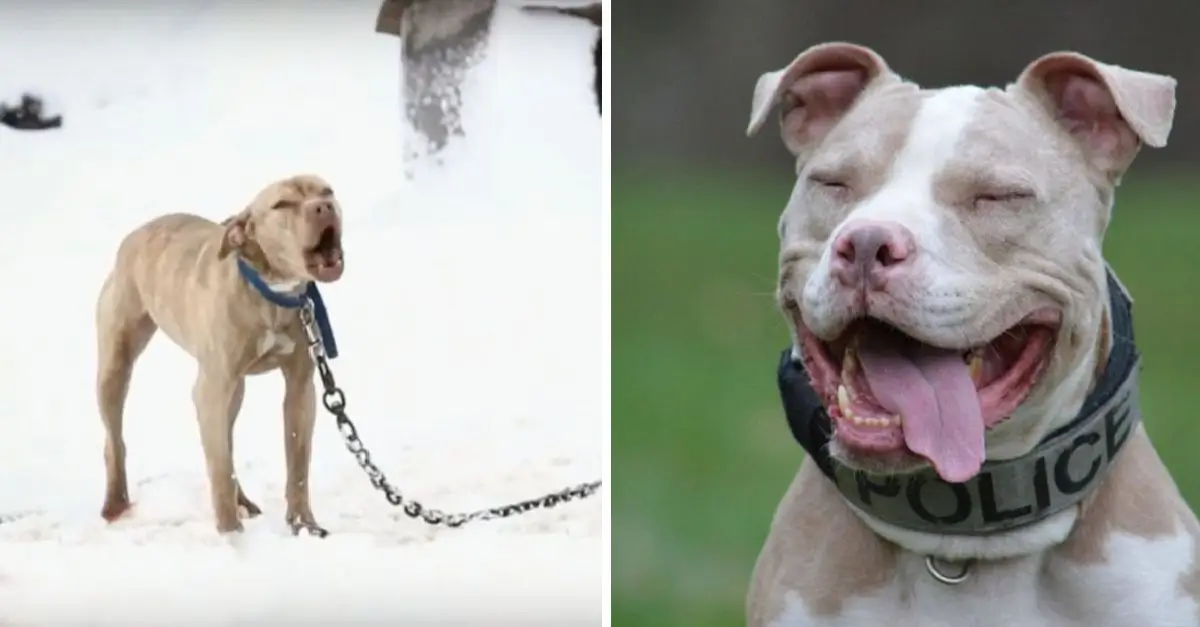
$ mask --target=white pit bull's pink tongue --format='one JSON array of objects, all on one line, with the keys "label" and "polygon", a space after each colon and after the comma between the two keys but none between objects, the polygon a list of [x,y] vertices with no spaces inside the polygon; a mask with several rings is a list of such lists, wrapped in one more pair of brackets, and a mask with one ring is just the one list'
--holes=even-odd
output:
[{"label": "white pit bull's pink tongue", "polygon": [[965,482],[978,473],[984,460],[984,427],[977,392],[960,352],[940,349],[924,345],[903,347],[897,338],[872,337],[870,341],[861,342],[858,351],[864,375],[875,398],[883,408],[900,415],[907,448],[928,460],[942,479],[951,483]]}]

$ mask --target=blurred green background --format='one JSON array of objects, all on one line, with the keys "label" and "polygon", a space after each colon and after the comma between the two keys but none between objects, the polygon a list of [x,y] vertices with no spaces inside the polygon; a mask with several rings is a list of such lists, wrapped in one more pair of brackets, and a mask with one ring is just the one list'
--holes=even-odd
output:
[{"label": "blurred green background", "polygon": [[[773,380],[777,357],[787,341],[786,328],[772,301],[777,255],[776,222],[793,184],[785,174],[742,173],[726,168],[622,168],[617,164],[612,182],[613,598],[613,624],[698,627],[744,625],[744,596],[750,574],[774,510],[802,459],[782,416]],[[1200,185],[1136,163],[1119,191],[1115,217],[1106,242],[1107,256],[1134,295],[1138,342],[1144,354],[1142,401],[1148,431],[1190,503],[1200,503],[1200,422],[1194,411],[1200,396],[1196,360],[1200,352],[1200,334],[1194,326],[1200,306],[1194,257],[1200,226]]]}]

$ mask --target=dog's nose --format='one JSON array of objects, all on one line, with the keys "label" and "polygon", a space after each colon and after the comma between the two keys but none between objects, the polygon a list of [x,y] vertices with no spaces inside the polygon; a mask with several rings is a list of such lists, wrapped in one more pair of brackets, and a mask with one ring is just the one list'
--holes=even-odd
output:
[{"label": "dog's nose", "polygon": [[306,210],[306,215],[311,219],[319,221],[323,223],[330,221],[336,220],[337,215],[333,203],[329,201],[317,201],[307,205]]},{"label": "dog's nose", "polygon": [[899,223],[883,221],[859,221],[845,226],[835,240],[833,247],[833,272],[839,281],[850,288],[865,284],[872,289],[881,289],[890,277],[910,266],[916,252],[915,239],[911,231]]}]

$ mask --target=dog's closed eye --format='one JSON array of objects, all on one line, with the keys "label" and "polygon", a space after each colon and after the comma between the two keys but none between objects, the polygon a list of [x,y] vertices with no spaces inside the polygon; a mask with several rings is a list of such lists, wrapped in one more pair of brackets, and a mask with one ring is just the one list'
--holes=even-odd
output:
[{"label": "dog's closed eye", "polygon": [[808,177],[809,183],[822,191],[832,195],[836,198],[843,198],[850,193],[850,177],[839,173],[825,172],[811,172]]},{"label": "dog's closed eye", "polygon": [[837,189],[849,187],[845,181],[833,177],[819,176],[814,175],[809,177],[811,182],[819,186]]},{"label": "dog's closed eye", "polygon": [[1036,194],[1032,191],[1025,189],[1004,189],[1000,190],[993,190],[976,194],[974,198],[974,205],[978,207],[982,205],[995,204],[1011,203],[1028,200],[1035,198]]},{"label": "dog's closed eye", "polygon": [[274,210],[289,209],[293,209],[299,206],[297,202],[286,199],[280,199],[273,204],[271,208]]}]

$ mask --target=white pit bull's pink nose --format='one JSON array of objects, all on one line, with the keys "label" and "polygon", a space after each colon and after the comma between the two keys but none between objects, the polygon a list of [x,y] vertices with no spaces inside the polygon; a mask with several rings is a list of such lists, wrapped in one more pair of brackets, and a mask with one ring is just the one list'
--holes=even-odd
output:
[{"label": "white pit bull's pink nose", "polygon": [[835,240],[833,247],[832,271],[836,278],[847,287],[875,289],[883,289],[888,279],[904,272],[912,266],[912,260],[916,253],[915,239],[911,231],[899,223],[887,221],[869,221],[863,220],[847,224]]}]

